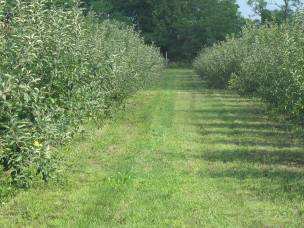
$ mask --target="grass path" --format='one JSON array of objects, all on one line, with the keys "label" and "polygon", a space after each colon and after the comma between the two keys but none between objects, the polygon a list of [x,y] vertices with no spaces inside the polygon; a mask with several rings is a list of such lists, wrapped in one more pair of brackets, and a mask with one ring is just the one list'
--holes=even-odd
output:
[{"label": "grass path", "polygon": [[152,90],[141,92],[129,101],[125,111],[119,112],[113,120],[109,121],[100,129],[95,126],[88,126],[89,133],[83,138],[76,139],[74,144],[61,149],[58,153],[65,154],[65,166],[62,170],[64,181],[42,186],[19,194],[12,200],[3,205],[0,210],[0,226],[61,226],[66,227],[133,226],[186,226],[237,227],[278,226],[299,227],[304,225],[304,152],[299,140],[286,130],[286,126],[268,120],[260,105],[252,101],[227,92],[205,89],[203,84],[191,70],[168,70],[165,74],[161,85]]}]

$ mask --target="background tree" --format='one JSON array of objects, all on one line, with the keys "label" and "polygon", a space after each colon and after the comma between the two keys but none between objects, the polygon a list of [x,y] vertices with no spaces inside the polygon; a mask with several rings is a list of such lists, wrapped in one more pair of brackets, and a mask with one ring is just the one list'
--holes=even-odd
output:
[{"label": "background tree", "polygon": [[280,3],[276,3],[273,5],[275,5],[277,9],[271,10],[270,10],[266,7],[268,7],[270,2],[266,0],[248,0],[247,2],[252,8],[256,15],[260,16],[262,24],[268,21],[274,21],[278,23],[281,23],[289,18],[293,16],[294,12],[296,12],[302,8],[303,8],[304,4],[303,0],[284,0]]},{"label": "background tree", "polygon": [[266,0],[248,0],[247,3],[251,6],[253,10],[256,15],[262,16],[263,12],[267,9],[268,3]]},{"label": "background tree", "polygon": [[191,61],[196,55],[199,50],[205,45],[210,45],[217,41],[222,40],[229,34],[238,32],[243,24],[243,20],[238,11],[238,6],[235,0],[148,0],[86,0],[83,2],[85,8],[96,12],[102,19],[109,18],[117,19],[134,25],[137,30],[141,32],[147,43],[154,43],[159,46],[164,53],[167,52],[170,59],[176,61]]},{"label": "background tree", "polygon": [[302,7],[304,3],[303,0],[283,0],[283,4],[281,5],[277,4],[277,5],[281,10],[283,13],[284,18],[285,20],[289,18],[293,13],[294,11],[298,10]]}]

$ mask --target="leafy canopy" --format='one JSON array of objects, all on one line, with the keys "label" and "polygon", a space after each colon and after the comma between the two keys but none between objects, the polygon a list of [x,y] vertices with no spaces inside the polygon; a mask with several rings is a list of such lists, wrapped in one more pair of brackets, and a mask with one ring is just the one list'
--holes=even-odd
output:
[{"label": "leafy canopy", "polygon": [[165,0],[84,0],[83,5],[86,9],[95,11],[96,14],[103,19],[110,18],[121,20],[134,25],[137,30],[141,31],[147,43],[154,43],[160,47],[163,52],[168,52],[169,58],[176,61],[188,60],[192,60],[202,46],[211,44],[219,40],[223,40],[227,34],[237,33],[242,25],[243,21],[238,11],[238,6],[234,0]]}]

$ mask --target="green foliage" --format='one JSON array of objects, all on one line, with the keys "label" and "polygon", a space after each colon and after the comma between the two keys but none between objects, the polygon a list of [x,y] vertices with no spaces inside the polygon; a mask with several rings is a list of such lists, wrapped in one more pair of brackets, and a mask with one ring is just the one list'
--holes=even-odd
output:
[{"label": "green foliage", "polygon": [[220,88],[225,88],[228,86],[228,82],[232,73],[236,71],[239,66],[239,61],[241,57],[238,48],[238,41],[234,38],[229,38],[227,41],[218,43],[211,47],[206,48],[202,50],[200,54],[195,61],[194,65],[196,70],[200,76],[204,79],[209,87]]},{"label": "green foliage", "polygon": [[196,60],[194,65],[197,71],[207,81],[210,86],[225,88],[230,84],[230,88],[237,90],[240,94],[259,97],[273,108],[278,111],[304,124],[304,118],[304,53],[303,25],[304,17],[303,12],[295,17],[293,21],[281,25],[273,24],[268,24],[258,28],[257,27],[249,26],[243,30],[243,37],[236,39],[232,38],[228,38],[226,42],[220,43],[211,48],[204,50]]},{"label": "green foliage", "polygon": [[273,10],[269,10],[267,7],[271,2],[267,0],[247,0],[247,2],[252,8],[256,15],[260,16],[262,24],[269,22],[272,22],[281,23],[292,17],[295,13],[301,9],[303,9],[304,3],[300,0],[285,0],[277,3],[276,5],[277,9]]},{"label": "green foliage", "polygon": [[13,6],[0,1],[0,10],[3,18],[0,23],[0,142],[0,160],[4,171],[10,175],[15,183],[22,187],[27,187],[32,177],[37,173],[46,181],[54,167],[56,155],[52,153],[51,147],[61,143],[70,138],[84,120],[89,119],[96,119],[107,113],[113,105],[122,103],[129,96],[139,89],[152,83],[158,76],[163,63],[157,49],[145,45],[143,40],[138,35],[134,33],[132,28],[109,22],[97,23],[93,16],[84,17],[76,5],[69,7],[58,7],[61,1],[39,0],[19,1]]},{"label": "green foliage", "polygon": [[134,24],[137,29],[142,32],[147,43],[154,43],[161,48],[163,53],[167,52],[170,60],[175,61],[191,62],[196,55],[199,49],[203,45],[209,45],[219,40],[224,40],[227,34],[238,33],[243,24],[243,20],[238,12],[238,6],[234,0],[185,0],[99,0],[85,0],[85,6],[98,14],[102,18],[112,18]]}]

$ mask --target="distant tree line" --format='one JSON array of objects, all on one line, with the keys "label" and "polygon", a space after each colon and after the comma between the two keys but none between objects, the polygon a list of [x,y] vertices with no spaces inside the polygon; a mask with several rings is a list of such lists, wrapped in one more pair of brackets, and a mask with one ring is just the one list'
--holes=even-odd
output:
[{"label": "distant tree line", "polygon": [[153,43],[161,48],[163,53],[168,53],[169,58],[173,61],[191,61],[203,46],[208,46],[220,40],[224,40],[227,34],[238,33],[245,22],[238,10],[238,6],[235,0],[142,0],[83,0],[83,8],[94,11],[101,19],[111,18],[126,22],[134,25],[137,30],[141,32],[144,37],[146,42]]},{"label": "distant tree line", "polygon": [[280,24],[293,17],[297,11],[298,11],[304,7],[304,0],[284,0],[280,3],[271,3],[275,6],[275,10],[269,10],[270,1],[264,0],[248,0],[247,2],[253,9],[256,15],[258,15],[261,19],[261,23],[263,24],[269,22],[275,22]]}]

